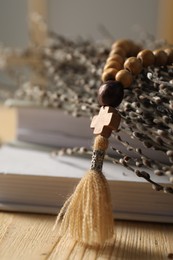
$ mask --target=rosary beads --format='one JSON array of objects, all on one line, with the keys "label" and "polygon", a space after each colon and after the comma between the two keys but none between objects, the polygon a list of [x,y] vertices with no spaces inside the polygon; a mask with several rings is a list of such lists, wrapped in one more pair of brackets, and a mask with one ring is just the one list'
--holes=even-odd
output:
[{"label": "rosary beads", "polygon": [[102,171],[102,168],[105,154],[109,144],[108,140],[113,130],[117,131],[121,121],[121,117],[116,108],[116,107],[120,105],[124,96],[124,89],[130,87],[135,76],[136,76],[141,72],[144,67],[153,66],[164,66],[173,63],[173,49],[157,50],[153,51],[147,50],[141,50],[140,46],[135,44],[129,40],[120,40],[122,41],[117,41],[112,45],[112,49],[104,67],[102,77],[102,84],[98,91],[98,101],[101,107],[98,115],[94,116],[91,123],[91,128],[94,128],[93,132],[96,136],[94,140],[93,150],[91,164],[90,168],[82,178],[70,198],[66,201],[59,214],[56,223],[60,222],[59,234],[68,236],[69,235],[78,242],[94,246],[95,245],[104,245],[106,241],[112,239],[114,235],[114,222],[111,203],[111,196],[108,183]]},{"label": "rosary beads", "polygon": [[[173,63],[173,48],[169,48],[156,50],[152,51],[147,49],[141,50],[141,46],[137,45],[130,40],[120,40],[115,42],[112,46],[112,48],[103,70],[102,79],[103,85],[99,88],[98,93],[98,102],[103,108],[107,106],[113,108],[119,106],[123,99],[124,93],[124,88],[129,88],[131,85],[135,76],[137,76],[141,72],[143,68],[150,66],[162,66],[169,65]],[[98,125],[95,129],[96,122],[96,118],[94,117],[90,127],[94,129],[94,134],[101,134],[102,136],[109,137],[110,135],[105,134],[105,129],[103,126],[104,131],[98,131]],[[114,119],[116,113],[116,118],[117,122],[115,123],[116,127],[112,128],[112,119],[110,120],[111,124],[106,126],[110,129],[116,130],[120,121],[120,117],[117,116],[117,112],[118,111],[114,110]],[[102,126],[102,120],[100,116],[100,120],[97,120],[97,124]],[[106,116],[104,112],[104,119]]]}]

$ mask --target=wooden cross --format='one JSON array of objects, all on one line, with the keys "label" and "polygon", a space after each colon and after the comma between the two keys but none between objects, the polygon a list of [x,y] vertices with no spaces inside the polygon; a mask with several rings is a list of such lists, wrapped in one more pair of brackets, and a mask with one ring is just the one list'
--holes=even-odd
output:
[{"label": "wooden cross", "polygon": [[113,129],[117,131],[120,123],[121,117],[118,113],[117,110],[112,107],[107,106],[105,107],[101,107],[99,114],[93,117],[90,127],[94,129],[93,133],[97,135],[99,134],[107,138],[109,138]]}]

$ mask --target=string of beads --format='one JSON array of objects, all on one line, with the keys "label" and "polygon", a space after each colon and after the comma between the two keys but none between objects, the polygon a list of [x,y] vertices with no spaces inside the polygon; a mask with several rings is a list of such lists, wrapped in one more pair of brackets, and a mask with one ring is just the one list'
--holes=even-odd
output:
[{"label": "string of beads", "polygon": [[158,49],[153,51],[146,49],[141,50],[141,47],[130,40],[120,40],[113,43],[112,48],[103,70],[102,79],[103,85],[99,88],[98,93],[98,101],[101,106],[106,106],[117,107],[121,102],[123,98],[124,94],[124,88],[130,87],[133,81],[134,77],[141,73],[142,69],[149,66],[162,66],[169,65],[173,63],[173,48]]}]

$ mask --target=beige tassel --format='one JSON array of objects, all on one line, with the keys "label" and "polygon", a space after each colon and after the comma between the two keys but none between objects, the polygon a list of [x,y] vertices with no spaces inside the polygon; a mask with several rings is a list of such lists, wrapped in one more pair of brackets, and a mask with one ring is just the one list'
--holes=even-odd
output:
[{"label": "beige tassel", "polygon": [[71,197],[66,201],[57,218],[55,226],[59,221],[60,223],[62,217],[63,217],[59,231],[59,235],[68,235],[72,236],[75,240],[86,244],[93,245],[103,245],[105,241],[110,239],[113,237],[114,231],[113,216],[112,212],[111,199],[109,188],[107,181],[102,172],[102,166],[105,152],[108,146],[108,139],[100,135],[95,138],[91,168],[80,181]]}]

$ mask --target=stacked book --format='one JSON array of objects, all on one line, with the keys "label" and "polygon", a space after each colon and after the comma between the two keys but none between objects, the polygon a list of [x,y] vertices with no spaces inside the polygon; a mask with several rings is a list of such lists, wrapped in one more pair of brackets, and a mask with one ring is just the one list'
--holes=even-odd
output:
[{"label": "stacked book", "polygon": [[[57,111],[45,109],[25,109],[18,109],[17,141],[1,147],[0,152],[0,209],[10,211],[35,212],[39,213],[56,214],[59,210],[67,198],[73,191],[80,179],[90,167],[90,159],[86,156],[81,157],[73,156],[52,156],[51,150],[60,147],[77,147],[85,146],[90,148],[92,140],[92,132],[89,127],[90,121],[88,118],[75,118],[66,114],[62,111]],[[173,222],[172,195],[154,191],[148,183],[143,179],[138,177],[132,172],[121,166],[106,161],[104,165],[103,171],[109,182],[111,191],[113,210],[115,218],[135,220],[163,222]],[[169,184],[167,177],[157,177],[150,171],[151,178],[155,181],[165,185]],[[153,153],[150,149],[143,151],[160,160],[164,160],[160,153]],[[135,142],[138,147],[142,145],[135,140],[128,140]]]},{"label": "stacked book", "polygon": [[[52,157],[50,150],[43,150],[38,147],[26,147],[9,145],[0,148],[0,206],[1,210],[19,211],[57,214],[63,203],[72,192],[82,176],[87,170],[90,163],[88,158],[74,157],[72,156]],[[131,172],[125,169],[121,166],[105,162],[103,171],[109,182],[112,198],[113,211],[116,218],[136,220],[173,222],[172,194],[165,194],[152,190],[151,186],[142,179],[140,179]],[[167,182],[166,177],[162,179],[164,186]],[[154,180],[159,182],[159,177],[155,177]]]},{"label": "stacked book", "polygon": [[90,122],[89,118],[78,117],[72,117],[71,115],[65,114],[65,112],[61,110],[44,109],[32,108],[23,108],[18,110],[18,116],[17,139],[20,141],[37,144],[45,145],[55,147],[65,147],[84,146],[89,147],[91,144],[92,132],[89,126]]},{"label": "stacked book", "polygon": [[[87,117],[74,117],[66,113],[62,110],[43,109],[33,108],[23,108],[18,110],[17,140],[24,142],[61,148],[62,147],[85,147],[92,150],[92,142],[93,138],[92,129],[90,129],[90,119]],[[148,156],[152,159],[164,162],[168,162],[167,159],[162,152],[155,150],[154,153],[151,149],[144,147],[142,143],[136,138],[132,138],[125,132],[121,131],[119,134],[121,138],[129,143],[133,147],[140,148],[144,155]],[[124,152],[128,155],[133,156],[137,156],[137,154],[127,150],[123,145],[114,139],[111,139],[110,145]],[[111,153],[111,150],[108,152]]]}]

